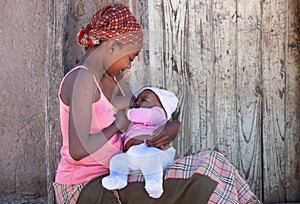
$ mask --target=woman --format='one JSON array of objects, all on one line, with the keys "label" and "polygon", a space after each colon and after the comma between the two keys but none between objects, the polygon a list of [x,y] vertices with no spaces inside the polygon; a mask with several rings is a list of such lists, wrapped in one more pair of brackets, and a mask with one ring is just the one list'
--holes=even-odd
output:
[{"label": "woman", "polygon": [[[131,68],[131,63],[138,54],[142,45],[143,36],[141,28],[134,17],[126,6],[115,4],[106,7],[98,11],[93,17],[90,24],[79,33],[78,40],[79,44],[84,45],[86,49],[86,53],[81,60],[78,66],[71,70],[62,80],[59,92],[60,104],[61,127],[63,138],[63,145],[61,149],[61,160],[57,169],[56,180],[54,185],[58,203],[64,203],[68,202],[75,203],[82,187],[88,182],[95,178],[107,174],[110,158],[123,150],[120,135],[120,130],[125,130],[129,123],[122,111],[117,111],[113,104],[113,99],[117,97],[115,93],[118,88],[118,83],[114,77],[122,74],[123,70]],[[163,132],[154,140],[149,140],[147,145],[160,147],[169,143],[177,134],[180,126],[178,120],[166,126]],[[131,94],[126,88],[129,102]]]},{"label": "woman", "polygon": [[[203,152],[178,159],[165,175],[164,192],[160,199],[149,198],[143,187],[143,177],[136,175],[129,177],[129,184],[125,189],[110,191],[102,188],[101,179],[110,172],[108,168],[110,159],[115,155],[123,151],[120,134],[130,124],[126,118],[123,111],[118,111],[114,105],[114,100],[118,98],[121,92],[127,97],[128,105],[132,94],[129,89],[124,87],[120,88],[117,78],[121,78],[123,70],[130,69],[131,63],[141,50],[143,38],[142,30],[135,18],[126,6],[118,4],[114,4],[101,9],[94,14],[90,23],[78,34],[78,43],[86,47],[86,53],[82,58],[78,66],[71,70],[63,79],[59,90],[61,126],[63,138],[63,145],[61,149],[61,160],[58,167],[54,187],[58,203],[164,203],[203,203],[212,202],[216,203],[229,201],[243,203],[252,201],[255,197],[244,180],[238,175],[233,165],[220,153],[216,151]],[[147,141],[147,145],[162,148],[170,143],[177,135],[180,125],[179,121],[173,121],[165,126],[163,130],[153,139]],[[225,171],[221,167],[227,167]],[[224,179],[231,182],[226,183]]]}]

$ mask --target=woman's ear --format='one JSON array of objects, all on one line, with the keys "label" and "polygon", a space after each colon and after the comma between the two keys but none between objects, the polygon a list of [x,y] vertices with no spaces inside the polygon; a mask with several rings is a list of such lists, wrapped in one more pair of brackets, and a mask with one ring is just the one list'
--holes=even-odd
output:
[{"label": "woman's ear", "polygon": [[118,51],[119,51],[119,50],[121,47],[119,43],[114,40],[108,40],[107,43],[106,50],[107,48],[107,53],[112,54]]}]

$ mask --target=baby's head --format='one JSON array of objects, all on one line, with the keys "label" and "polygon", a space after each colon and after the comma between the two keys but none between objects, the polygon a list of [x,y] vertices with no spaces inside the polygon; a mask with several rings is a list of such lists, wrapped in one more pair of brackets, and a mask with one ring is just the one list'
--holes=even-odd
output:
[{"label": "baby's head", "polygon": [[145,108],[160,107],[164,109],[166,113],[168,121],[171,117],[172,113],[176,110],[178,102],[178,99],[173,92],[172,92],[154,87],[144,87],[138,91],[135,95],[137,95],[137,99],[136,100],[138,107]]},{"label": "baby's head", "polygon": [[163,108],[163,107],[158,97],[154,92],[149,89],[144,89],[137,97],[136,102],[138,107],[145,108],[159,107]]}]

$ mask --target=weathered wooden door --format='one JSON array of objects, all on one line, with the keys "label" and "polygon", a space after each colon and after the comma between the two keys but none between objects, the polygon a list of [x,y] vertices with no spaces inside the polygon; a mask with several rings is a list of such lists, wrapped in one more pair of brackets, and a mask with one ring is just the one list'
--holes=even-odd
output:
[{"label": "weathered wooden door", "polygon": [[[300,85],[299,81],[300,67],[299,53],[300,3],[296,0],[249,0],[245,1],[221,0],[202,1],[196,0],[158,0],[148,1],[144,0],[135,5],[139,16],[145,30],[146,37],[144,51],[131,74],[134,83],[142,78],[144,83],[163,87],[175,92],[180,99],[180,105],[177,115],[182,122],[182,130],[176,141],[176,146],[179,154],[217,147],[226,154],[242,173],[244,173],[252,188],[265,202],[283,202],[300,200],[300,142],[299,138],[300,130],[299,105],[298,105]],[[141,76],[151,75],[147,78]]]},{"label": "weathered wooden door", "polygon": [[[150,84],[163,87],[175,92],[181,101],[176,115],[182,123],[182,130],[175,143],[179,155],[200,150],[217,147],[226,154],[229,158],[246,177],[251,187],[264,202],[300,201],[300,143],[299,139],[300,129],[300,107],[298,103],[300,96],[300,57],[299,53],[300,39],[300,1],[295,0],[139,0],[115,1],[111,0],[86,0],[82,1],[49,2],[49,24],[53,26],[49,28],[49,50],[56,50],[57,55],[49,55],[48,61],[49,65],[48,77],[49,85],[57,87],[57,74],[60,70],[55,70],[56,63],[61,64],[67,69],[71,68],[82,53],[76,44],[76,35],[81,26],[85,25],[93,12],[105,4],[113,2],[127,3],[143,25],[145,36],[145,45],[128,76],[133,89]],[[48,92],[48,130],[47,134],[48,180],[50,193],[58,156],[59,125],[54,112],[54,104],[49,102],[58,92]],[[53,194],[49,194],[49,201],[53,199]]]}]

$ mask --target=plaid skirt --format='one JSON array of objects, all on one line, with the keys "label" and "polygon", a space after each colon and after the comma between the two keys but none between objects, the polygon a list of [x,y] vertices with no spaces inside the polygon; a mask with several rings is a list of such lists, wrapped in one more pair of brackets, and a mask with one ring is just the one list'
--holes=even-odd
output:
[{"label": "plaid skirt", "polygon": [[87,203],[119,204],[124,203],[132,204],[139,203],[155,204],[194,203],[255,203],[259,204],[260,202],[256,196],[252,191],[244,178],[239,173],[233,164],[221,153],[215,150],[210,150],[187,155],[176,159],[173,165],[167,169],[164,175],[164,193],[159,199],[150,198],[144,188],[144,179],[142,174],[133,174],[128,177],[129,183],[124,189],[112,191],[108,191],[102,187],[101,182],[102,177],[94,179],[92,181],[75,185],[54,184],[57,202],[58,204]]}]

